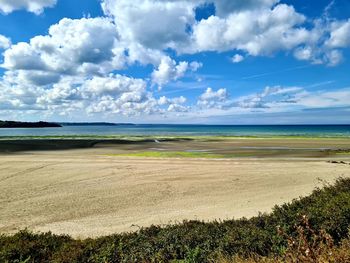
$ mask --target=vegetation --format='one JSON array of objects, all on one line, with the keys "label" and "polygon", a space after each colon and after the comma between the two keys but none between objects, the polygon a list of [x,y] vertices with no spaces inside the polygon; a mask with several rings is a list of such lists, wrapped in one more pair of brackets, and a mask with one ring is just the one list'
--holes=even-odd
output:
[{"label": "vegetation", "polygon": [[0,121],[0,128],[35,128],[54,127],[62,127],[62,126],[56,123],[42,122],[44,121],[36,122],[26,122],[8,121]]},{"label": "vegetation", "polygon": [[267,262],[350,262],[350,241],[349,237],[350,215],[350,179],[338,179],[334,185],[325,185],[323,189],[315,189],[311,195],[274,208],[272,213],[259,215],[250,219],[244,219],[221,221],[216,221],[208,223],[197,221],[186,221],[180,224],[163,227],[153,226],[146,228],[141,228],[138,232],[119,234],[94,239],[76,240],[68,236],[56,235],[49,233],[32,233],[26,230],[20,232],[12,236],[0,236],[0,262],[119,262]]}]

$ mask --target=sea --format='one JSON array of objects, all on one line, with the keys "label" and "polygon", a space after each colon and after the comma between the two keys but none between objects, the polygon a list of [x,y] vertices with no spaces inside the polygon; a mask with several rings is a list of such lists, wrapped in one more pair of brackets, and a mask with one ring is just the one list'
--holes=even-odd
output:
[{"label": "sea", "polygon": [[58,128],[22,128],[0,129],[0,137],[17,136],[80,136],[110,136],[114,135],[137,136],[295,136],[318,137],[350,137],[350,125],[182,125],[148,124],[137,124],[107,125],[81,125],[73,126],[69,125]]}]

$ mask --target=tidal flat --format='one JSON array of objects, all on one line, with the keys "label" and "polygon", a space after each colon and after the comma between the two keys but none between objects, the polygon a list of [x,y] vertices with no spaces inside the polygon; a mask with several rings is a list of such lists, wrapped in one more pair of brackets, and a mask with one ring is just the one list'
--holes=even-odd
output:
[{"label": "tidal flat", "polygon": [[274,205],[288,202],[300,196],[306,196],[317,186],[322,186],[325,182],[332,183],[337,178],[350,176],[350,155],[344,154],[350,152],[350,140],[346,138],[304,138],[276,137],[272,138],[230,137],[121,137],[108,138],[8,138],[0,140],[0,206],[0,233],[10,234],[25,228],[35,231],[51,231],[58,234],[68,234],[74,237],[81,238],[101,236],[116,233],[137,231],[141,227],[171,224],[193,219],[208,221],[256,216],[260,212],[270,212]]}]

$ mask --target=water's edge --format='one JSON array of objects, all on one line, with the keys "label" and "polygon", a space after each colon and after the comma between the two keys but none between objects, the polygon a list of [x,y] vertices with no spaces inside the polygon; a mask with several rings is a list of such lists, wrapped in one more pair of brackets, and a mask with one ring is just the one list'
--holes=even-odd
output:
[{"label": "water's edge", "polygon": [[127,136],[239,136],[250,136],[254,137],[265,136],[293,136],[298,137],[302,136],[309,137],[350,137],[350,125],[149,125],[142,124],[136,125],[105,126],[101,125],[95,126],[64,126],[60,128],[38,128],[40,129],[22,128],[0,129],[0,137],[19,136],[110,136],[114,135]]}]

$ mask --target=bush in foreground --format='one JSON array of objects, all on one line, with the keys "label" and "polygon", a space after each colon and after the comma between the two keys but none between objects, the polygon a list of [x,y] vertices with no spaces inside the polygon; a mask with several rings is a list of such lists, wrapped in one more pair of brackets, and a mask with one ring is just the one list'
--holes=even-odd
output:
[{"label": "bush in foreground", "polygon": [[334,185],[328,185],[321,189],[315,189],[310,196],[301,198],[280,206],[276,206],[271,214],[264,214],[248,219],[217,221],[208,223],[197,221],[186,221],[181,224],[163,227],[157,226],[142,229],[135,233],[118,234],[94,239],[75,240],[67,236],[61,236],[48,233],[35,234],[25,230],[11,236],[0,236],[0,262],[111,262],[250,262],[350,262],[350,241],[348,237],[350,222],[350,179],[338,179]]}]

